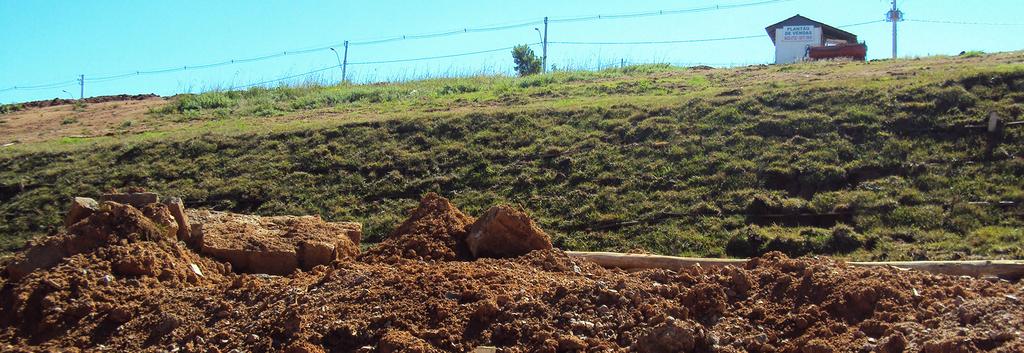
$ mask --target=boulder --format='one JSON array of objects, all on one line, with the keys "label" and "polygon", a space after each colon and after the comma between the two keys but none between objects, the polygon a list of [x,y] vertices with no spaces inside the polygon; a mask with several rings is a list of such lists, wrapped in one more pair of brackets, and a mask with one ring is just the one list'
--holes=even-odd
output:
[{"label": "boulder", "polygon": [[178,238],[178,223],[166,205],[157,203],[147,205],[143,208],[141,210],[145,216],[164,230],[164,238],[173,240]]},{"label": "boulder", "polygon": [[177,238],[187,244],[193,244],[191,237],[191,226],[182,201],[180,198],[175,197],[171,197],[163,200],[163,204],[167,206],[168,210],[175,220],[177,224]]},{"label": "boulder", "polygon": [[99,209],[99,203],[94,199],[82,197],[74,197],[64,221],[64,227],[67,228],[88,217]]},{"label": "boulder", "polygon": [[506,205],[493,206],[471,226],[465,240],[471,254],[476,258],[485,257],[501,258],[521,256],[535,250],[552,249],[550,237],[533,222],[528,215],[523,212]]},{"label": "boulder", "polygon": [[191,222],[193,241],[198,243],[201,253],[230,263],[233,270],[238,272],[286,275],[300,268],[306,270],[340,259],[351,259],[358,255],[358,242],[361,238],[361,224],[348,222],[327,222],[316,216],[281,216],[267,217],[201,210],[186,210],[187,216]]}]

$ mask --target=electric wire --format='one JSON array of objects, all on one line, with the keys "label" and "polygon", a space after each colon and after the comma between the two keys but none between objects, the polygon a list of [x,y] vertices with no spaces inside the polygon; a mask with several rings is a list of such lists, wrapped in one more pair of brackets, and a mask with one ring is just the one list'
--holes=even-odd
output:
[{"label": "electric wire", "polygon": [[[341,42],[328,45],[296,50],[286,51],[254,57],[228,60],[219,62],[195,65],[186,65],[159,69],[139,70],[125,73],[106,75],[86,75],[85,82],[95,83],[143,75],[167,73],[224,66],[265,60],[292,55],[299,55],[328,50],[345,44]],[[404,35],[375,39],[347,42],[351,46],[371,45],[397,41],[436,38],[467,33],[475,33],[497,31],[543,24],[543,20],[525,20],[516,22],[472,28],[468,27],[460,29],[431,33]],[[602,19],[615,19],[679,14],[730,9],[784,2],[794,0],[765,0],[756,2],[728,5],[719,5],[678,10],[665,10],[630,13],[625,13],[554,19],[548,22],[572,22]],[[12,90],[31,89],[20,85],[0,90],[0,92]],[[405,59],[401,61],[387,61],[394,62],[417,61]],[[420,60],[428,60],[428,57]]]},{"label": "electric wire", "polygon": [[[511,45],[510,47],[506,47],[484,50],[471,52],[452,54],[435,56],[403,59],[387,60],[376,61],[358,62],[351,62],[347,65],[358,65],[381,64],[431,60],[436,59],[457,57],[473,55],[510,50],[516,47]],[[540,44],[539,42],[527,44],[529,46],[534,46]]]},{"label": "electric wire", "polygon": [[[390,60],[363,62],[356,62],[348,63],[348,65],[356,65],[379,64],[403,62],[428,60],[435,59],[473,55],[501,51],[510,50],[515,47],[505,47],[499,48],[472,52],[460,53],[436,56],[416,58]],[[288,80],[313,74],[333,69],[339,68],[339,65],[333,65],[302,73],[274,79],[243,85],[230,87],[233,89],[240,89]],[[530,43],[529,47],[540,43]]]},{"label": "electric wire", "polygon": [[974,25],[997,26],[1024,26],[1024,23],[1004,23],[982,22],[955,21],[941,20],[917,19],[906,19],[903,21],[924,23],[943,24],[968,25]]},{"label": "electric wire", "polygon": [[[654,41],[592,41],[548,41],[549,44],[584,45],[639,45],[662,44],[670,44],[693,43],[710,42],[721,41],[740,40],[758,38],[763,38],[765,34],[755,34],[754,35],[696,39],[674,40]],[[840,28],[850,27],[885,22],[885,20],[875,20],[838,26]]]}]

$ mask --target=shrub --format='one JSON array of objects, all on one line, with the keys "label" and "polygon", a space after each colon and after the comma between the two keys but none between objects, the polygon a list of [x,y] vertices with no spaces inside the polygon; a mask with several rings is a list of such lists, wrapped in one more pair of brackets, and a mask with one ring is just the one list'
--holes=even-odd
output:
[{"label": "shrub", "polygon": [[179,98],[175,104],[173,105],[179,113],[194,112],[209,109],[227,108],[235,106],[235,101],[226,94],[222,92],[209,92],[196,95],[192,94],[185,95]]}]

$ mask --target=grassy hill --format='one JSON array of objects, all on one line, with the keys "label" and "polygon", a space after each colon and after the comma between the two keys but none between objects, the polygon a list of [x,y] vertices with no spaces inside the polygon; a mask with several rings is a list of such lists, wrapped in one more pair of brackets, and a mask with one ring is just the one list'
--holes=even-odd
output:
[{"label": "grassy hill", "polygon": [[[827,254],[862,259],[1024,258],[1024,158],[1023,128],[1010,128],[992,160],[983,159],[986,136],[978,126],[991,110],[1017,121],[1024,110],[1024,52],[855,63],[817,63],[725,69],[636,66],[593,72],[558,72],[523,78],[487,77],[430,80],[391,84],[287,87],[178,96],[100,128],[80,119],[66,120],[77,136],[35,134],[0,150],[0,243],[4,252],[14,250],[31,237],[57,229],[70,197],[134,185],[186,199],[188,206],[262,214],[318,214],[329,220],[363,221],[370,242],[382,239],[426,191],[437,191],[473,215],[496,203],[514,203],[528,210],[561,248],[581,250],[644,251],[673,255],[748,256],[778,249],[792,255]],[[33,111],[8,108],[0,120]],[[71,117],[90,108],[67,106]],[[9,134],[0,144],[20,138]]]}]

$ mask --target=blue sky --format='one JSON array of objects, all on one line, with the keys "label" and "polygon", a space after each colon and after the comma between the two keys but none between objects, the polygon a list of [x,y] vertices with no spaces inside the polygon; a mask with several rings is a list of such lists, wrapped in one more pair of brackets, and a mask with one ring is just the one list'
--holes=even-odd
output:
[{"label": "blue sky", "polygon": [[[549,0],[487,1],[440,0],[432,1],[92,1],[0,0],[0,88],[71,81],[86,74],[85,96],[125,93],[154,93],[165,95],[225,88],[302,73],[338,64],[333,52],[324,50],[234,65],[89,82],[89,78],[165,68],[200,65],[336,44],[346,39],[354,41],[525,22],[540,19],[678,9],[748,3],[758,0],[711,0],[553,1]],[[835,26],[879,20],[888,9],[889,0],[792,0],[749,7],[639,18],[552,23],[549,27],[549,41],[659,41],[763,35],[757,38],[715,42],[650,45],[550,45],[548,63],[560,67],[587,68],[615,63],[669,62],[682,65],[703,64],[729,66],[770,62],[774,49],[763,28],[797,13]],[[903,0],[901,6],[908,20],[979,22],[988,24],[954,24],[905,21],[900,24],[900,56],[956,54],[963,50],[1004,51],[1024,49],[1024,2],[1017,0],[960,1],[954,0]],[[425,57],[487,50],[540,41],[533,25],[503,30],[350,47],[349,62],[362,62]],[[412,79],[427,76],[464,75],[482,73],[511,73],[512,64],[509,52],[505,51],[416,62],[348,66],[349,79],[358,82]],[[870,59],[890,56],[890,24],[882,22],[846,28],[868,43]],[[0,103],[45,99],[79,94],[77,82],[41,89],[0,91]],[[311,76],[318,81],[335,82],[341,79],[340,69],[329,69]]]}]

